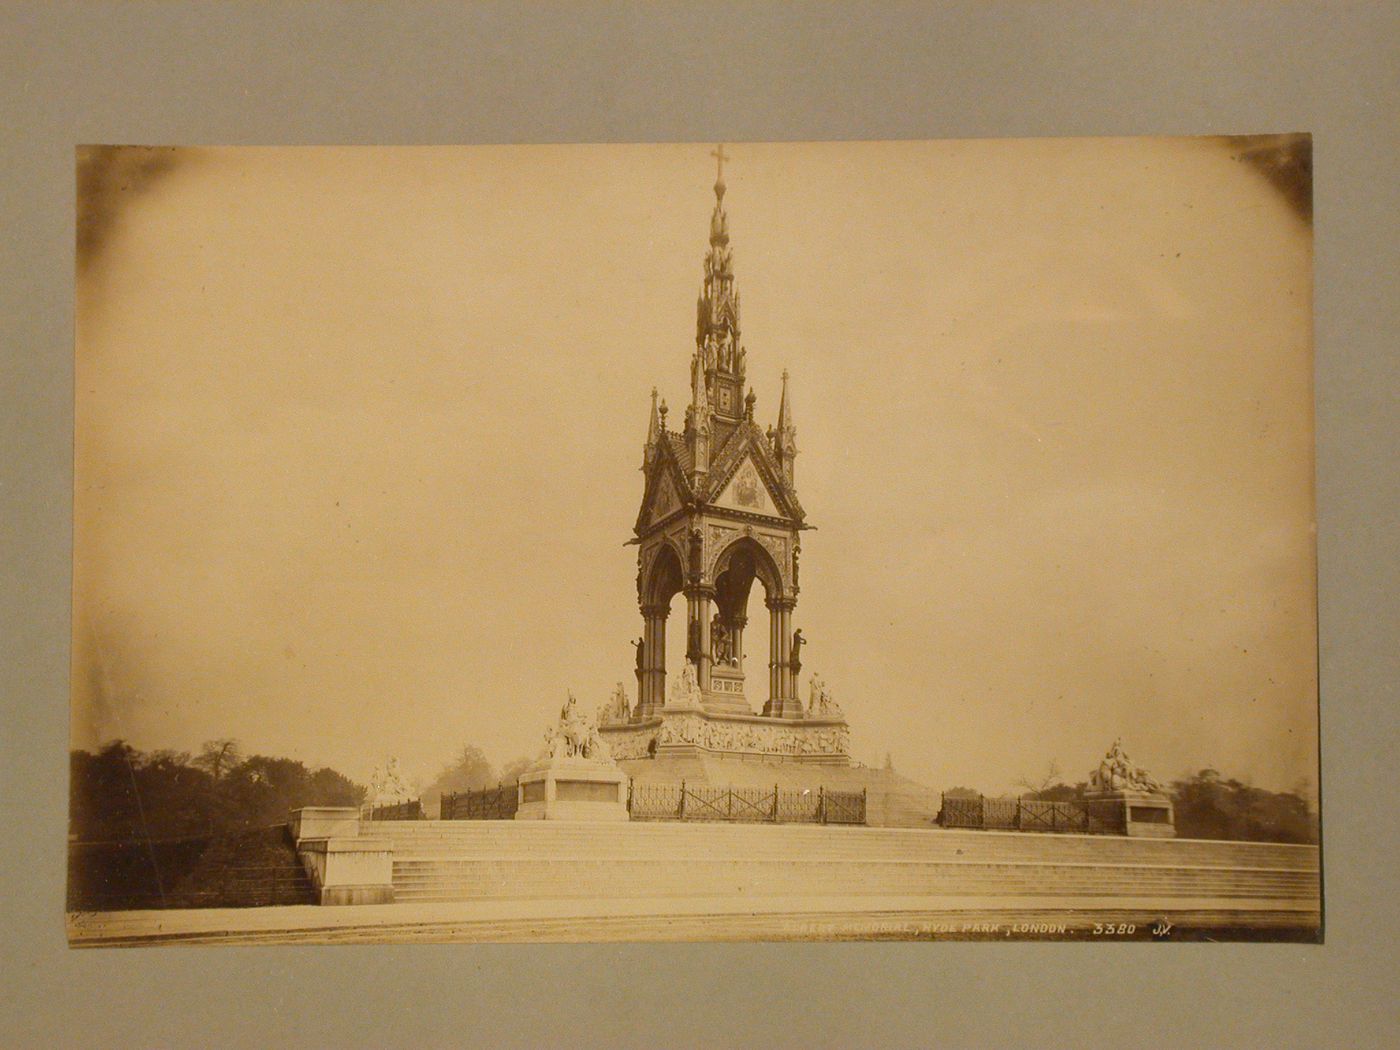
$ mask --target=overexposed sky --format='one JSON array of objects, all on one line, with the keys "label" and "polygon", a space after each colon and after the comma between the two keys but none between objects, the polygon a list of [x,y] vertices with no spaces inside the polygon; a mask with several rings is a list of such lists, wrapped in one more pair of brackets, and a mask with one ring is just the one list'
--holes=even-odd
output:
[{"label": "overexposed sky", "polygon": [[[74,746],[121,736],[139,747],[192,749],[215,735],[364,778],[389,753],[423,781],[469,742],[499,762],[534,751],[568,688],[592,706],[622,679],[635,701],[631,640],[639,634],[632,535],[651,386],[682,416],[714,180],[711,145],[421,148],[238,148],[90,154],[77,293]],[[1133,758],[1164,779],[1207,766],[1277,789],[1316,777],[1310,230],[1275,188],[1221,138],[729,145],[727,206],[758,420],[772,422],[782,369],[789,369],[798,436],[797,489],[816,531],[803,536],[803,668],[821,672],[850,719],[855,757],[928,783],[999,791],[1057,761],[1069,780],[1083,778],[1118,734]]]}]

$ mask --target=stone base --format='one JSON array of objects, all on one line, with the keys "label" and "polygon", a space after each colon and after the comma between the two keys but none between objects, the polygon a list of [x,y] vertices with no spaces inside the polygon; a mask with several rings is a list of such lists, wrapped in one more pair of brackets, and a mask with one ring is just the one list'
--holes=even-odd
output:
[{"label": "stone base", "polygon": [[804,713],[801,701],[794,697],[785,698],[770,698],[765,704],[762,711],[763,717],[787,719],[801,719]]},{"label": "stone base", "polygon": [[1143,792],[1119,790],[1106,792],[1086,792],[1086,800],[1121,808],[1121,817],[1125,834],[1130,837],[1157,838],[1175,838],[1173,805],[1165,796]]},{"label": "stone base", "polygon": [[393,846],[389,839],[350,836],[330,838],[304,838],[298,842],[298,854],[318,894],[319,903],[329,905],[375,903],[391,903],[395,898],[392,884]]},{"label": "stone base", "polygon": [[710,693],[705,693],[703,697],[702,706],[705,711],[716,714],[726,714],[746,716],[752,716],[753,712],[746,699],[741,695]]},{"label": "stone base", "polygon": [[793,764],[846,767],[850,766],[849,756],[844,754],[812,754],[798,755],[737,751],[711,751],[695,744],[681,743],[671,743],[657,745],[653,758],[657,759],[670,758],[692,758],[711,757],[741,762],[769,764]]},{"label": "stone base", "polygon": [[653,718],[601,725],[599,731],[617,762],[642,758],[683,757],[700,754],[767,761],[837,766],[850,766],[848,728],[844,718],[779,718],[740,714],[721,714],[709,710],[708,704],[671,703]]},{"label": "stone base", "polygon": [[616,766],[583,759],[559,759],[521,774],[518,785],[519,799],[515,820],[627,821],[629,817],[627,806],[628,776]]},{"label": "stone base", "polygon": [[305,839],[320,839],[358,836],[359,830],[360,810],[355,807],[338,807],[320,806],[316,807],[303,807],[290,812],[288,825],[292,838],[299,843]]},{"label": "stone base", "polygon": [[319,905],[349,905],[394,903],[394,887],[375,884],[366,886],[332,886],[320,888]]}]

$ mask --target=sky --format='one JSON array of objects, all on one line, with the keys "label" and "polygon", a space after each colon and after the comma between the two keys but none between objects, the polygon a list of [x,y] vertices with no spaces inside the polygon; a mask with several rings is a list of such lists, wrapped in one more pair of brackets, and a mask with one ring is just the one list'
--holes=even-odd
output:
[{"label": "sky", "polygon": [[[468,743],[499,764],[534,752],[569,689],[592,707],[622,680],[635,701],[632,640],[640,634],[631,532],[642,494],[641,458],[653,385],[682,416],[715,179],[712,145],[101,149],[79,151],[72,745],[122,738],[139,748],[192,750],[215,736],[364,779],[391,754],[423,784]],[[1316,783],[1317,719],[1312,415],[1311,228],[1247,140],[1152,138],[727,145],[726,203],[758,422],[772,423],[785,368],[797,431],[796,486],[809,520],[794,625],[804,628],[803,667],[822,674],[851,723],[853,756],[930,785],[1000,792],[1057,764],[1068,781],[1085,778],[1114,739],[1161,780],[1209,767],[1274,790]]]}]

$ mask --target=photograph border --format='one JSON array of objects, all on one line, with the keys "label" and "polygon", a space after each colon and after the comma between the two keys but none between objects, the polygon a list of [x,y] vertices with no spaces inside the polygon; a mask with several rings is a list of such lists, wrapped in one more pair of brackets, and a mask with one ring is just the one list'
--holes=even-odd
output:
[{"label": "photograph border", "polygon": [[[1393,60],[1382,49],[1400,30],[1396,11],[1317,4],[1120,5],[758,6],[263,5],[22,4],[7,11],[6,217],[12,233],[2,288],[7,362],[4,478],[6,559],[24,569],[3,597],[5,744],[6,918],[16,985],[0,1026],[19,1045],[80,1045],[99,1032],[112,1045],[197,1045],[217,1031],[220,1045],[261,1045],[272,1022],[289,1042],[313,1020],[325,1045],[456,1045],[467,1024],[489,1045],[649,1045],[657,1032],[696,1046],[768,1043],[1012,1045],[1043,1038],[1289,1046],[1372,1038],[1394,1024],[1395,844],[1382,839],[1386,755],[1395,754],[1394,657],[1381,657],[1396,632],[1395,562],[1388,530],[1395,498],[1394,359],[1397,188]],[[1316,378],[1326,945],[1096,946],[1073,944],[532,945],[68,952],[62,922],[66,772],[71,459],[73,146],[85,142],[160,144],[716,141],[1248,133],[1311,131],[1316,155]],[[1018,995],[993,1002],[967,993],[1000,982]]]}]

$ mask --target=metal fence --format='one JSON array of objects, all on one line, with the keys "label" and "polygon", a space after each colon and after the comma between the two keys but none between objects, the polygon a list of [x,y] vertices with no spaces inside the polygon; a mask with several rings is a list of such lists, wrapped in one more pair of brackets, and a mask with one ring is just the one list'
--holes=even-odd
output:
[{"label": "metal fence", "polygon": [[814,790],[781,790],[777,784],[773,789],[722,787],[681,782],[677,784],[642,782],[633,780],[629,786],[628,809],[632,820],[719,821],[730,822],[773,823],[865,824],[867,812],[867,792],[837,792],[820,787]]},{"label": "metal fence", "polygon": [[1075,800],[1051,801],[1023,798],[989,798],[985,796],[951,796],[943,794],[937,823],[946,828],[1084,833],[1091,834],[1126,834],[1125,813],[1122,805],[1112,800]]},{"label": "metal fence", "polygon": [[423,820],[423,811],[420,799],[416,799],[400,803],[370,807],[366,815],[367,819],[374,821],[399,820]]},{"label": "metal fence", "polygon": [[518,806],[517,784],[499,784],[494,788],[488,788],[443,794],[441,799],[440,820],[499,820],[514,819]]}]

